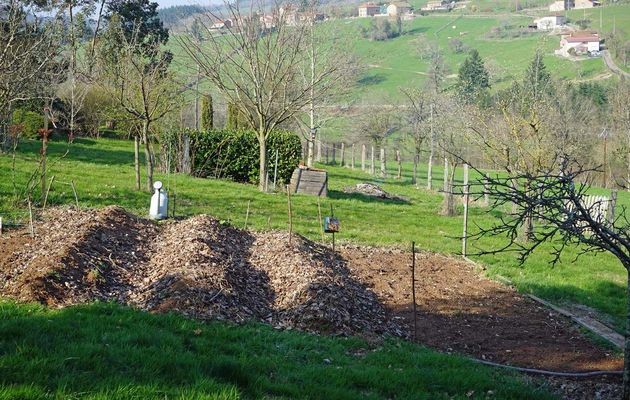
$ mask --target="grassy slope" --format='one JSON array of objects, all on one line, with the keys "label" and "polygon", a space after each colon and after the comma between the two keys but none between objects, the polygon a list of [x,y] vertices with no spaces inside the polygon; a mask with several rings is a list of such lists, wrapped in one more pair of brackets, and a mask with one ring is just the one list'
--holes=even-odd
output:
[{"label": "grassy slope", "polygon": [[[330,173],[330,198],[322,200],[322,209],[326,212],[333,203],[336,215],[341,218],[342,230],[339,239],[369,244],[408,247],[413,239],[423,249],[454,254],[460,253],[461,216],[451,218],[439,216],[441,197],[438,193],[415,189],[409,183],[410,167],[406,166],[404,180],[387,179],[384,183],[358,171],[339,167],[327,167]],[[574,262],[575,250],[570,251],[562,262],[553,269],[548,266],[550,246],[541,249],[522,268],[517,265],[514,255],[506,254],[480,259],[489,266],[489,275],[500,274],[512,279],[520,290],[533,293],[554,301],[570,301],[588,305],[610,315],[616,327],[621,330],[624,324],[625,304],[625,270],[608,254],[587,255]],[[131,142],[111,140],[79,140],[66,158],[53,165],[48,173],[67,183],[71,178],[76,182],[82,206],[102,206],[112,204],[120,204],[142,215],[147,213],[149,194],[133,191],[133,151]],[[198,179],[185,176],[176,176],[178,213],[187,215],[206,213],[231,221],[238,226],[243,226],[248,200],[252,200],[249,226],[259,229],[275,228],[284,230],[287,226],[286,197],[280,194],[268,195],[260,193],[252,186],[223,181]],[[320,239],[316,198],[298,195],[293,198],[294,230],[313,239]],[[365,181],[374,181],[383,185],[387,191],[409,197],[410,204],[377,201],[343,193],[342,187]],[[16,217],[24,220],[28,214],[23,210],[16,210],[11,204],[11,157],[0,156],[0,214],[9,219]],[[17,181],[22,188],[35,167],[38,148],[37,142],[22,146],[16,160]],[[54,204],[74,202],[70,188],[58,184],[49,199]],[[471,224],[490,224],[494,219],[481,208],[471,208]],[[496,247],[502,243],[502,239],[494,237],[472,246]],[[65,150],[65,144],[52,143],[51,154],[58,154]],[[628,205],[630,201],[629,193],[621,192],[618,203]],[[442,178],[441,168],[435,167],[435,186],[439,186]],[[170,186],[175,187],[175,176],[170,177]],[[419,176],[426,177],[426,171],[423,165]],[[160,176],[167,183],[169,178]]]},{"label": "grassy slope", "polygon": [[287,398],[360,399],[396,398],[401,399],[507,398],[514,399],[553,398],[540,390],[526,386],[520,378],[476,365],[459,357],[444,355],[398,340],[387,340],[379,345],[371,345],[357,338],[328,338],[295,332],[279,331],[262,324],[235,326],[220,322],[206,323],[194,322],[175,315],[153,315],[110,304],[96,304],[52,310],[37,306],[0,302],[0,399],[82,398],[89,399],[189,399]]}]

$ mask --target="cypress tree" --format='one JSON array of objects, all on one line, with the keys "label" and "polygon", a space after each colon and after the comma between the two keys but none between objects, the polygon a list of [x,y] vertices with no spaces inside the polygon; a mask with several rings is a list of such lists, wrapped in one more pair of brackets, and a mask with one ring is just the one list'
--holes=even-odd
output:
[{"label": "cypress tree", "polygon": [[213,100],[210,94],[204,96],[202,100],[201,123],[201,128],[205,131],[212,130],[214,126],[213,115]]},{"label": "cypress tree", "polygon": [[239,112],[237,106],[231,102],[227,104],[227,115],[225,129],[232,131],[238,130],[239,126],[239,119],[238,121]]},{"label": "cypress tree", "polygon": [[486,91],[486,90],[490,88],[489,75],[485,67],[484,63],[476,49],[472,49],[469,56],[466,59],[460,68],[459,73],[459,78],[458,87],[460,96],[467,102],[473,102],[479,100]]},{"label": "cypress tree", "polygon": [[546,67],[543,61],[543,54],[538,50],[530,63],[525,73],[523,84],[525,90],[530,100],[539,100],[545,95],[554,93],[550,74],[546,69]]}]

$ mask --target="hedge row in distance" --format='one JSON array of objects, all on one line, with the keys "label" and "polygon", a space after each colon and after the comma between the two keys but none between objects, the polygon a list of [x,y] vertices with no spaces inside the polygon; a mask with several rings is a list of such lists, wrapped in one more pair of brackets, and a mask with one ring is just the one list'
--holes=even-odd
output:
[{"label": "hedge row in distance", "polygon": [[[193,162],[193,175],[201,177],[225,178],[244,183],[258,183],[259,167],[259,145],[256,133],[250,130],[233,131],[223,130],[212,130],[204,132],[190,132],[191,146],[191,158]],[[294,133],[286,131],[274,131],[269,136],[267,142],[267,162],[270,179],[273,179],[276,151],[278,151],[278,183],[288,183],[294,170],[298,165],[301,158],[301,142],[299,137]]]}]

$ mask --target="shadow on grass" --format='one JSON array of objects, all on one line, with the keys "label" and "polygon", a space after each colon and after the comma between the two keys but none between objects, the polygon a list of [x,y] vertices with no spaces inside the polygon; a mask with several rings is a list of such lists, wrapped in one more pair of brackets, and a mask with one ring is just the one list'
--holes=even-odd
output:
[{"label": "shadow on grass", "polygon": [[383,82],[387,79],[386,75],[381,73],[375,73],[377,74],[372,74],[365,76],[357,81],[358,85],[364,86],[377,85]]},{"label": "shadow on grass", "polygon": [[[111,165],[133,165],[134,161],[133,142],[122,139],[119,141],[128,145],[129,151],[122,150],[104,149],[98,146],[98,142],[91,139],[77,138],[73,144],[69,144],[65,141],[51,141],[48,145],[48,154],[51,160],[62,155],[69,149],[69,153],[63,158],[67,160],[98,164]],[[41,149],[41,141],[23,141],[19,147],[19,153],[27,155],[39,156]],[[140,155],[142,165],[144,162],[144,156],[142,151]]]}]

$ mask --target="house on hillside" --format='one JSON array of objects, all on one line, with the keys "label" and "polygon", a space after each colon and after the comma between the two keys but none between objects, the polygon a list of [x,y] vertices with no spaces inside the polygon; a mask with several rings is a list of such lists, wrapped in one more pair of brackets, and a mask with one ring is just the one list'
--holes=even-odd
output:
[{"label": "house on hillside", "polygon": [[229,29],[231,28],[233,24],[231,19],[222,20],[218,20],[214,21],[210,28],[212,30],[220,30]]},{"label": "house on hillside", "polygon": [[358,9],[359,13],[359,17],[372,17],[380,13],[381,6],[376,4],[377,3],[365,3],[361,5],[360,5]]},{"label": "house on hillside", "polygon": [[448,0],[442,0],[438,1],[429,1],[425,6],[420,9],[423,11],[447,11],[451,10],[454,6],[455,3],[453,1],[449,2]]},{"label": "house on hillside", "polygon": [[402,16],[406,14],[410,14],[412,10],[412,8],[410,4],[406,2],[392,2],[387,8],[387,15],[396,17],[398,16]]},{"label": "house on hillside", "polygon": [[555,52],[556,54],[564,56],[590,54],[600,52],[600,38],[597,33],[585,31],[579,31],[568,34],[562,36],[560,43],[561,48]]},{"label": "house on hillside", "polygon": [[600,5],[600,2],[595,0],[560,0],[554,2],[549,6],[549,10],[552,12],[564,11],[574,9],[583,9],[592,8]]},{"label": "house on hillside", "polygon": [[547,16],[534,20],[535,25],[537,30],[547,31],[551,31],[564,26],[566,22],[566,17],[562,16]]}]

